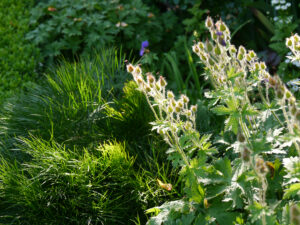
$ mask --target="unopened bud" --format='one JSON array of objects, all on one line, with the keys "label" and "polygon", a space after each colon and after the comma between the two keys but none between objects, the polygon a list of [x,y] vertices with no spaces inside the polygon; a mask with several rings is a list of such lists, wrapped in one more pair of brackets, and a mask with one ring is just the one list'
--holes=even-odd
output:
[{"label": "unopened bud", "polygon": [[272,86],[276,86],[277,83],[275,79],[271,77],[269,79],[269,84]]},{"label": "unopened bud", "polygon": [[226,25],[222,22],[221,21],[220,27],[220,31],[222,31],[222,32],[226,30]]},{"label": "unopened bud", "polygon": [[231,45],[230,48],[230,52],[233,54],[237,52],[237,50],[234,45]]},{"label": "unopened bud", "polygon": [[128,64],[127,66],[127,70],[130,74],[131,73],[134,71],[134,67],[130,64]]},{"label": "unopened bud", "polygon": [[191,111],[195,113],[197,110],[197,109],[196,105],[192,105],[191,107]]},{"label": "unopened bud", "polygon": [[192,48],[194,52],[198,54],[200,51],[198,46],[197,45],[193,45],[193,47]]},{"label": "unopened bud", "polygon": [[249,56],[253,59],[256,55],[254,51],[252,50],[249,51]]},{"label": "unopened bud", "polygon": [[181,110],[181,108],[177,106],[175,108],[176,113],[179,113]]},{"label": "unopened bud", "polygon": [[174,95],[172,91],[168,91],[167,94],[167,96],[169,99],[173,99],[174,97]]},{"label": "unopened bud", "polygon": [[184,103],[188,103],[189,102],[189,98],[185,95],[182,95],[181,97]]},{"label": "unopened bud", "polygon": [[248,53],[246,56],[246,59],[249,63],[252,59]]},{"label": "unopened bud", "polygon": [[149,85],[145,85],[145,88],[146,92],[151,92],[151,89]]},{"label": "unopened bud", "polygon": [[176,102],[173,98],[171,101],[172,106],[175,107],[176,106]]},{"label": "unopened bud", "polygon": [[238,60],[243,60],[244,55],[242,54],[238,54],[238,57],[237,55]]},{"label": "unopened bud", "polygon": [[191,110],[187,110],[186,115],[188,116],[186,117],[191,117],[192,115],[192,114]]},{"label": "unopened bud", "polygon": [[134,72],[139,75],[139,73],[140,75],[142,71],[140,67],[138,66],[136,66]]},{"label": "unopened bud", "polygon": [[161,89],[160,83],[158,82],[156,82],[155,87],[157,91],[160,91]]},{"label": "unopened bud", "polygon": [[221,51],[218,45],[216,45],[214,49],[214,53],[217,55],[220,55],[221,53]]},{"label": "unopened bud", "polygon": [[292,95],[290,91],[287,91],[286,93],[286,97],[288,100],[291,96],[292,98]]},{"label": "unopened bud", "polygon": [[289,38],[287,38],[286,41],[286,46],[291,47],[292,45],[292,40]]},{"label": "unopened bud", "polygon": [[208,52],[211,52],[213,49],[213,47],[211,43],[207,40],[206,43],[206,48]]},{"label": "unopened bud", "polygon": [[167,83],[166,82],[165,80],[161,75],[159,79],[160,85],[161,87],[165,87]]},{"label": "unopened bud", "polygon": [[212,28],[213,24],[213,19],[212,21],[211,17],[207,17],[205,24],[207,26],[205,27]]},{"label": "unopened bud", "polygon": [[242,46],[240,46],[239,49],[239,53],[244,55],[246,53],[246,49]]},{"label": "unopened bud", "polygon": [[182,108],[183,106],[183,102],[182,101],[178,101],[177,104],[178,107]]},{"label": "unopened bud", "polygon": [[174,111],[174,107],[173,109],[172,105],[168,105],[167,109],[168,111],[168,113],[172,113]]},{"label": "unopened bud", "polygon": [[203,50],[204,50],[205,46],[203,42],[199,42],[198,45],[199,48]]},{"label": "unopened bud", "polygon": [[153,75],[149,74],[148,76],[147,74],[147,80],[149,84],[153,84],[155,81],[155,77]]}]

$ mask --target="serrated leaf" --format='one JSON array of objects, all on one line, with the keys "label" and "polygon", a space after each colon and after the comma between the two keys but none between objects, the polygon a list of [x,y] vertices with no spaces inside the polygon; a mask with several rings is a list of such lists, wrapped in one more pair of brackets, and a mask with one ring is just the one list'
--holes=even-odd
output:
[{"label": "serrated leaf", "polygon": [[285,193],[283,198],[286,199],[290,199],[288,198],[293,197],[297,195],[300,195],[300,183],[295,183],[297,184],[292,184],[289,188],[285,190]]}]

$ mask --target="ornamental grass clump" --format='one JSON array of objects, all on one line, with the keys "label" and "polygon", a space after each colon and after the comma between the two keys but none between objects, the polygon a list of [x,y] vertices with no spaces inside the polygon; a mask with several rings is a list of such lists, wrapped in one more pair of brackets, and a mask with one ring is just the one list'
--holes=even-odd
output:
[{"label": "ornamental grass clump", "polygon": [[[154,214],[147,224],[165,224],[175,222],[186,224],[298,224],[298,217],[294,215],[299,204],[300,182],[300,157],[299,102],[278,76],[272,76],[269,72],[265,63],[261,61],[253,50],[248,50],[242,46],[236,47],[231,42],[230,30],[221,19],[215,23],[209,16],[205,24],[211,35],[211,40],[201,41],[193,45],[193,50],[199,57],[201,62],[205,67],[205,74],[214,89],[205,93],[205,97],[209,98],[209,106],[214,113],[224,118],[224,129],[213,139],[210,134],[201,135],[196,128],[196,116],[197,106],[188,106],[189,98],[183,94],[177,99],[175,94],[166,88],[167,82],[161,75],[158,79],[151,73],[143,75],[141,67],[128,64],[127,69],[133,76],[139,90],[143,92],[155,116],[156,121],[151,123],[154,130],[161,134],[170,147],[167,153],[174,166],[181,169],[179,174],[184,185],[183,190],[185,197],[177,201],[167,202],[161,206],[150,209],[146,212]],[[294,35],[285,42],[293,53],[292,60],[299,60],[299,40],[298,35]],[[212,147],[211,141],[216,143],[218,150]],[[236,137],[232,139],[225,138],[229,135]]]}]

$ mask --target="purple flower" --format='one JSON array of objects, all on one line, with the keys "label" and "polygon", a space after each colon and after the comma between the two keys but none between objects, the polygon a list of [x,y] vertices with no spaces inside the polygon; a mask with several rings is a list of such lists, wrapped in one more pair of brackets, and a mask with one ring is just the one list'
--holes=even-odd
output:
[{"label": "purple flower", "polygon": [[145,51],[145,47],[146,49],[149,45],[149,43],[146,39],[146,41],[144,41],[141,43],[140,56],[144,56],[143,55]]},{"label": "purple flower", "polygon": [[222,36],[224,34],[220,31],[219,31],[215,33],[219,36]]}]

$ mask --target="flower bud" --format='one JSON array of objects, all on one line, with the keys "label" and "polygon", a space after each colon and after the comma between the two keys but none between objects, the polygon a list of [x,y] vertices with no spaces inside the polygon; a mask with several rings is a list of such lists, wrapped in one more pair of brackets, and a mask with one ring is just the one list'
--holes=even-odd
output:
[{"label": "flower bud", "polygon": [[214,53],[217,55],[220,55],[221,53],[221,51],[218,45],[216,45],[214,49]]},{"label": "flower bud", "polygon": [[259,63],[256,62],[254,65],[256,71],[260,69],[260,67]]},{"label": "flower bud", "polygon": [[264,62],[260,62],[260,68],[261,70],[265,70],[266,68],[266,64]]},{"label": "flower bud", "polygon": [[174,110],[174,109],[171,104],[170,105],[169,104],[167,108],[168,112],[168,113],[172,113]]},{"label": "flower bud", "polygon": [[140,84],[140,86],[144,83],[144,79],[143,81],[142,77],[138,76],[140,77],[137,77],[137,82],[139,86]]},{"label": "flower bud", "polygon": [[145,88],[146,92],[151,92],[151,89],[149,85],[145,85]]},{"label": "flower bud", "polygon": [[252,59],[249,54],[246,54],[246,59],[249,63]]},{"label": "flower bud", "polygon": [[191,111],[195,113],[197,110],[197,109],[196,105],[192,105],[191,107]]},{"label": "flower bud", "polygon": [[165,87],[167,83],[166,83],[165,79],[161,76],[159,78],[160,85],[161,87]]},{"label": "flower bud", "polygon": [[178,107],[181,108],[183,107],[183,102],[182,101],[178,101],[177,104]]},{"label": "flower bud", "polygon": [[295,43],[299,42],[299,37],[296,33],[293,37],[294,41],[295,41]]},{"label": "flower bud", "polygon": [[237,58],[239,59],[237,60],[241,60],[239,61],[243,60],[244,56],[243,54],[238,54]]},{"label": "flower bud", "polygon": [[240,55],[241,53],[243,56],[246,52],[246,49],[242,46],[240,46],[238,51]]},{"label": "flower bud", "polygon": [[189,98],[185,95],[182,95],[181,98],[184,103],[188,103],[189,102]]},{"label": "flower bud", "polygon": [[195,53],[198,54],[200,51],[199,47],[195,44],[195,46],[194,44],[192,48]]},{"label": "flower bud", "polygon": [[142,71],[140,67],[138,66],[136,66],[134,72],[139,75],[140,73],[141,75]]},{"label": "flower bud", "polygon": [[198,47],[202,50],[204,50],[205,46],[203,42],[198,42]]},{"label": "flower bud", "polygon": [[176,102],[173,98],[171,101],[172,106],[175,107],[176,106]]},{"label": "flower bud", "polygon": [[175,106],[175,112],[178,113],[181,111],[181,108],[177,106]]},{"label": "flower bud", "polygon": [[152,74],[148,74],[147,76],[147,80],[149,84],[151,84],[155,83],[155,78]]},{"label": "flower bud", "polygon": [[233,54],[237,52],[237,50],[234,45],[231,45],[230,48],[230,52]]},{"label": "flower bud", "polygon": [[206,61],[207,59],[207,58],[204,54],[200,53],[200,58],[202,61]]},{"label": "flower bud", "polygon": [[287,99],[290,99],[288,98],[292,97],[292,95],[290,91],[286,91],[286,93],[285,94]]},{"label": "flower bud", "polygon": [[220,24],[220,31],[225,32],[223,31],[228,30],[225,28],[227,28],[225,24],[222,22]]},{"label": "flower bud", "polygon": [[187,117],[191,117],[192,115],[192,114],[191,110],[187,110],[186,113]]},{"label": "flower bud", "polygon": [[256,55],[254,51],[252,50],[250,50],[249,53],[249,55],[252,59],[256,57]]},{"label": "flower bud", "polygon": [[211,17],[207,17],[205,24],[206,27],[208,28],[212,28],[213,26],[213,19],[212,21]]},{"label": "flower bud", "polygon": [[292,47],[292,40],[289,38],[287,38],[286,41],[286,46],[291,47]]},{"label": "flower bud", "polygon": [[134,71],[134,66],[133,68],[132,64],[128,64],[127,66],[127,70],[130,74],[131,73]]},{"label": "flower bud", "polygon": [[174,95],[172,91],[168,91],[167,94],[167,96],[169,99],[173,99],[174,97]]},{"label": "flower bud", "polygon": [[157,91],[160,91],[161,89],[160,82],[156,82],[155,87]]},{"label": "flower bud", "polygon": [[210,52],[213,50],[213,47],[211,43],[207,40],[206,41],[206,49],[209,53]]},{"label": "flower bud", "polygon": [[277,83],[275,79],[271,77],[269,79],[269,84],[272,86],[276,86]]}]

